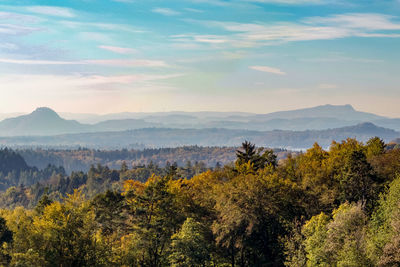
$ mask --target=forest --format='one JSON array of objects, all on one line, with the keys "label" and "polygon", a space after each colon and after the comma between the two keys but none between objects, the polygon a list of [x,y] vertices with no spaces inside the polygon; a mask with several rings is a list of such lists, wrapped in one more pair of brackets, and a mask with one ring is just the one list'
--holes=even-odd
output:
[{"label": "forest", "polygon": [[21,155],[9,149],[0,150],[0,207],[0,262],[4,266],[240,266],[400,266],[400,149],[376,137],[364,143],[351,139],[335,142],[326,150],[316,143],[307,151],[278,159],[274,150],[259,148],[247,141],[236,151],[234,162],[212,167],[200,162],[194,163],[187,161],[183,166],[173,162],[161,166],[152,162],[141,165],[129,165],[123,162],[120,168],[111,168],[100,164],[91,166],[87,172],[78,171],[67,174],[63,167],[49,165],[41,169],[29,166]]},{"label": "forest", "polygon": [[[141,150],[137,149],[103,150],[83,148],[73,149],[48,149],[38,148],[34,149],[30,148],[20,149],[16,150],[25,160],[28,165],[37,167],[43,169],[49,164],[63,167],[68,174],[74,171],[82,171],[87,172],[92,165],[101,164],[113,169],[120,168],[124,161],[128,167],[153,164],[164,166],[169,162],[172,164],[175,163],[179,166],[184,166],[191,163],[195,164],[196,162],[204,164],[208,167],[214,167],[218,164],[225,165],[235,160],[235,152],[238,147],[218,147],[185,146],[173,148],[146,148]],[[284,158],[289,154],[297,153],[294,151],[289,151],[284,149],[274,148],[274,152],[278,157],[278,159]]]}]

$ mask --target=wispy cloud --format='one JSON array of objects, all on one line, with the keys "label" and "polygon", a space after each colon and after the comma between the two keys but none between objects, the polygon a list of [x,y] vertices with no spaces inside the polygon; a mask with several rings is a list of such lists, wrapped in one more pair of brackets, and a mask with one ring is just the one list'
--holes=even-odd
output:
[{"label": "wispy cloud", "polygon": [[134,0],[112,0],[113,2],[128,3],[134,3]]},{"label": "wispy cloud", "polygon": [[120,54],[131,54],[136,52],[136,50],[131,48],[127,48],[114,46],[100,45],[102,46],[97,46],[100,48],[104,50],[105,50]]},{"label": "wispy cloud", "polygon": [[218,44],[227,42],[228,40],[222,37],[223,36],[213,35],[196,35],[194,36],[193,37],[196,42],[204,43],[217,44]]},{"label": "wispy cloud", "polygon": [[309,62],[329,62],[327,63],[334,62],[350,62],[369,63],[382,63],[385,61],[381,59],[364,58],[360,58],[354,57],[344,56],[340,54],[335,53],[330,55],[329,54],[324,57],[310,58],[301,58],[300,61]]},{"label": "wispy cloud", "polygon": [[33,13],[41,14],[50,16],[63,17],[71,18],[76,16],[72,10],[68,8],[52,6],[30,6],[26,7],[27,10]]},{"label": "wispy cloud", "polygon": [[13,12],[0,12],[0,19],[3,20],[7,20],[8,22],[13,21],[29,23],[33,23],[41,21],[42,19],[36,16],[31,15],[21,14]]},{"label": "wispy cloud", "polygon": [[141,82],[159,80],[173,78],[180,76],[180,74],[160,75],[138,74],[133,75],[121,75],[111,76],[97,75],[83,76],[79,75],[66,77],[73,83],[77,86],[93,86],[101,84],[129,84]]},{"label": "wispy cloud", "polygon": [[19,47],[15,44],[11,43],[0,43],[0,49],[9,50],[17,50],[18,48]]},{"label": "wispy cloud", "polygon": [[88,64],[101,65],[110,66],[131,67],[166,67],[169,65],[165,62],[160,60],[150,60],[144,59],[134,60],[114,59],[110,60],[89,60],[83,61],[84,64]]},{"label": "wispy cloud", "polygon": [[42,60],[32,60],[18,59],[14,59],[0,58],[0,63],[16,64],[27,65],[76,65],[85,64],[84,62],[79,61],[73,62],[75,61],[62,61]]},{"label": "wispy cloud", "polygon": [[16,64],[27,65],[99,65],[121,67],[166,67],[169,65],[165,62],[160,60],[134,59],[132,60],[126,59],[118,59],[96,60],[69,61],[40,60],[20,59],[14,59],[0,58],[0,63]]},{"label": "wispy cloud", "polygon": [[18,35],[29,34],[33,32],[40,31],[41,29],[36,27],[32,27],[20,25],[12,24],[0,24],[0,34]]},{"label": "wispy cloud", "polygon": [[152,12],[161,14],[167,16],[173,16],[180,15],[181,13],[172,9],[168,8],[156,8],[152,9]]},{"label": "wispy cloud", "polygon": [[257,71],[269,73],[280,75],[286,75],[286,73],[277,68],[270,67],[266,66],[250,66],[249,68]]},{"label": "wispy cloud", "polygon": [[202,4],[218,6],[228,6],[232,5],[232,2],[225,1],[221,0],[190,0],[190,2],[197,4]]},{"label": "wispy cloud", "polygon": [[311,24],[315,24],[332,26],[344,28],[359,29],[367,30],[371,31],[380,30],[400,30],[400,22],[391,21],[397,18],[396,17],[382,14],[368,13],[352,13],[348,14],[344,14],[336,15],[325,17],[312,17],[304,20],[304,22]]},{"label": "wispy cloud", "polygon": [[115,31],[122,31],[132,33],[141,33],[145,31],[138,29],[137,29],[129,25],[119,24],[108,23],[94,22],[81,22],[75,21],[63,20],[58,22],[60,24],[66,27],[73,29],[96,28],[100,30]]},{"label": "wispy cloud", "polygon": [[312,4],[321,4],[326,3],[329,1],[321,0],[246,0],[244,1],[251,2],[265,3],[284,4],[293,5]]},{"label": "wispy cloud", "polygon": [[109,43],[113,41],[109,34],[105,34],[100,32],[81,32],[77,35],[83,40],[88,41],[93,41],[105,43]]},{"label": "wispy cloud", "polygon": [[230,37],[229,36],[221,35],[207,35],[187,34],[180,34],[178,35],[173,35],[169,37],[173,39],[174,43],[175,41],[180,46],[185,45],[189,46],[194,43],[200,43],[211,44],[216,45],[225,43],[230,41]]},{"label": "wispy cloud", "polygon": [[[235,47],[248,47],[279,44],[283,42],[320,40],[327,40],[351,37],[364,37],[399,38],[400,34],[400,23],[396,17],[382,14],[360,13],[352,13],[348,14],[335,15],[327,17],[312,17],[304,19],[298,22],[276,22],[271,24],[261,23],[246,23],[213,21],[206,21],[186,20],[189,22],[201,24],[213,28],[219,28],[228,32],[220,37],[214,36],[213,38],[217,40],[225,40],[223,42]],[[201,42],[201,35],[187,35],[187,37],[191,37],[193,41]]]},{"label": "wispy cloud", "polygon": [[190,12],[199,13],[204,13],[204,11],[199,9],[191,8],[185,8],[183,9]]},{"label": "wispy cloud", "polygon": [[[147,85],[146,84],[182,76],[182,74],[178,73],[174,74],[157,75],[147,74],[119,75],[82,75],[78,74],[74,75],[16,75],[0,76],[0,83],[9,90],[14,90],[18,92],[31,92],[32,84],[36,84],[41,91],[47,91],[53,95],[55,91],[62,92],[75,91],[80,92],[80,89],[89,88],[96,90],[102,91],[106,88],[110,90],[116,89],[122,86],[129,86],[130,89],[134,89],[136,85],[140,87]],[[58,85],[56,91],[54,85]]]}]

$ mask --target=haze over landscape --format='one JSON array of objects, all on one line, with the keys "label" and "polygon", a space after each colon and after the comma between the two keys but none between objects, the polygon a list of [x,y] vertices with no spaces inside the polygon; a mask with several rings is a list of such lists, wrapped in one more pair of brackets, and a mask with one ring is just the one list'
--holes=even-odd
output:
[{"label": "haze over landscape", "polygon": [[370,137],[378,136],[387,142],[392,141],[400,136],[400,119],[394,119],[363,112],[356,111],[351,105],[337,106],[325,105],[306,109],[278,112],[267,114],[257,114],[233,112],[174,112],[152,113],[121,113],[101,115],[89,114],[64,114],[69,120],[63,118],[54,111],[46,107],[39,108],[29,114],[5,119],[0,122],[0,145],[12,147],[34,147],[38,146],[71,148],[84,147],[109,149],[174,147],[191,145],[210,146],[239,146],[243,140],[249,140],[263,146],[285,148],[298,150],[310,147],[316,142],[327,148],[333,140],[341,140],[351,137],[366,142]]},{"label": "haze over landscape", "polygon": [[129,267],[312,267],[316,266],[389,267],[400,265],[400,0],[19,0],[0,0],[0,266],[23,267]]}]

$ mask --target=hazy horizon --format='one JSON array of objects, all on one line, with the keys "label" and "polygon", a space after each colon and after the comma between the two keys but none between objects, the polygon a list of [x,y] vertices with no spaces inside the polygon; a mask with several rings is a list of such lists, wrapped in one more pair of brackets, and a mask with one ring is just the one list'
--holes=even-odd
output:
[{"label": "hazy horizon", "polygon": [[[245,111],[236,110],[216,111],[218,110],[195,110],[191,111],[177,110],[153,111],[128,111],[112,112],[104,113],[98,112],[100,113],[92,112],[82,112],[66,111],[58,110],[54,108],[46,106],[37,107],[32,110],[8,112],[0,113],[0,115],[11,115],[4,118],[11,118],[13,114],[13,116],[26,115],[31,113],[40,108],[49,108],[54,111],[60,115],[68,114],[73,115],[92,115],[99,116],[116,114],[121,113],[142,113],[146,114],[146,113],[150,114],[155,113],[181,113],[179,112],[188,113],[203,113],[201,112],[208,113],[206,112],[214,113],[212,112],[221,113],[241,113],[256,114],[254,115],[261,114],[267,114],[279,112],[293,111],[317,107],[322,106],[350,106],[356,111],[369,113],[381,116],[385,116],[381,114],[362,110],[357,109],[357,108],[350,104],[337,105],[329,104],[321,104],[323,105],[312,106],[300,107],[293,109],[280,110],[276,110],[269,112],[261,113]],[[395,117],[387,116],[385,117],[392,118],[397,118]],[[0,122],[2,119],[0,117]]]},{"label": "hazy horizon", "polygon": [[0,8],[0,113],[22,112],[28,113],[41,106],[49,107],[59,112],[90,113],[100,114],[124,112],[205,111],[236,111],[256,113],[267,113],[284,110],[291,110],[327,104],[341,105],[350,103],[357,110],[393,117],[400,117],[400,78],[398,74],[400,67],[400,0],[383,1],[301,0],[190,0],[150,1],[113,0],[23,1],[2,0]]}]

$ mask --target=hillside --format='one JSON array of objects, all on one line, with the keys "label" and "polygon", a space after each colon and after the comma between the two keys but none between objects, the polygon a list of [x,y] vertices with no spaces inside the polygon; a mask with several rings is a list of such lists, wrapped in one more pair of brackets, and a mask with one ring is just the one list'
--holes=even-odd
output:
[{"label": "hillside", "polygon": [[7,149],[3,149],[1,150],[0,151],[0,173],[5,174],[6,174],[12,171],[18,172],[26,170],[30,169],[29,168],[23,157],[19,154],[14,152],[14,151]]}]

